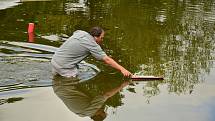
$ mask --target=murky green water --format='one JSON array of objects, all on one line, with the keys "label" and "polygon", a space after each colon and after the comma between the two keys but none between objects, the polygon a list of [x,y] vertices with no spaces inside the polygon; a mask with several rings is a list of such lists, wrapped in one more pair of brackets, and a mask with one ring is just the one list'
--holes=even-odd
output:
[{"label": "murky green water", "polygon": [[[128,85],[123,84],[123,77],[119,72],[90,57],[86,61],[99,67],[101,71],[95,78],[82,85],[79,85],[76,90],[90,97],[95,97],[114,90],[115,95],[111,97],[104,103],[107,114],[105,121],[182,121],[215,121],[214,113],[215,109],[215,81],[215,66],[214,62],[215,58],[215,0],[150,0],[103,0],[105,1],[91,0],[87,1],[81,0],[57,0],[53,1],[21,0],[1,0],[0,3],[0,97],[0,121],[57,121],[61,120],[66,121],[89,121],[90,117],[81,117],[69,110],[59,97],[56,96],[52,88],[52,77],[49,63],[54,51],[58,47],[77,29],[87,30],[93,26],[102,26],[106,31],[103,48],[104,50],[122,65],[134,73],[142,75],[164,75],[165,81],[141,82]],[[27,28],[29,22],[35,23],[35,32],[34,39],[28,39]]]}]

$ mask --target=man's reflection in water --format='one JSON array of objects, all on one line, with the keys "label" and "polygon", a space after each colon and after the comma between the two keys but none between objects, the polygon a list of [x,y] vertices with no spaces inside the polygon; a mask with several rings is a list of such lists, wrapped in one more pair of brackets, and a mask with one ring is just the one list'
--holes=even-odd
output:
[{"label": "man's reflection in water", "polygon": [[[125,81],[119,85],[119,86],[102,93],[101,92],[96,94],[95,93],[96,84],[95,84],[92,86],[87,86],[87,84],[85,83],[78,83],[79,81],[79,79],[75,78],[69,78],[63,77],[59,75],[55,75],[53,79],[53,87],[54,91],[56,94],[65,104],[71,111],[82,117],[88,116],[95,121],[102,121],[106,118],[105,105],[106,104],[104,104],[106,100],[118,92],[124,87],[128,85],[130,83],[127,81]],[[93,95],[90,88],[95,88],[91,90],[94,90]]]}]

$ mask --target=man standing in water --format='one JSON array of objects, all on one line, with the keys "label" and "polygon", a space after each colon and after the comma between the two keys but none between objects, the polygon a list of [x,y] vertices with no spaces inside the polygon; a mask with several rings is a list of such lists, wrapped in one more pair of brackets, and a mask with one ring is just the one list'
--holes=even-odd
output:
[{"label": "man standing in water", "polygon": [[130,72],[120,65],[110,57],[106,55],[106,54],[101,48],[99,44],[103,41],[104,35],[105,33],[103,29],[99,27],[93,27],[88,33],[84,31],[80,30],[75,31],[71,37],[65,42],[63,43],[53,56],[51,63],[53,68],[53,72],[65,77],[76,77],[76,76],[78,72],[77,65],[89,55],[91,54],[93,56],[98,60],[101,60],[112,67],[120,71],[124,76],[128,77],[132,75]]}]

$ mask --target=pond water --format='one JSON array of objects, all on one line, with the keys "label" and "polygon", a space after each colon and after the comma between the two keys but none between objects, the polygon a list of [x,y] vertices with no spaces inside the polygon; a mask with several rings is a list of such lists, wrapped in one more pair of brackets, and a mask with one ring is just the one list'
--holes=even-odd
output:
[{"label": "pond water", "polygon": [[[124,79],[120,73],[104,64],[91,57],[86,58],[87,62],[97,66],[101,71],[96,77],[85,82],[77,87],[72,86],[68,92],[62,89],[62,94],[74,94],[69,92],[75,92],[80,95],[80,93],[93,98],[103,95],[109,95],[102,105],[104,105],[107,115],[105,121],[199,121],[215,121],[214,110],[215,112],[215,63],[215,0],[127,0],[106,0],[102,1],[96,0],[0,0],[0,102],[0,121],[89,121],[91,117],[81,117],[71,109],[74,105],[77,106],[82,104],[65,101],[59,93],[57,96],[53,90],[50,64],[50,60],[55,50],[77,29],[87,30],[93,26],[100,26],[104,28],[106,32],[102,47],[105,52],[126,68],[132,72],[141,75],[147,75],[164,76],[164,81],[147,81],[134,82],[130,84],[125,83]],[[35,23],[35,33],[31,35],[27,33],[28,23]]]}]

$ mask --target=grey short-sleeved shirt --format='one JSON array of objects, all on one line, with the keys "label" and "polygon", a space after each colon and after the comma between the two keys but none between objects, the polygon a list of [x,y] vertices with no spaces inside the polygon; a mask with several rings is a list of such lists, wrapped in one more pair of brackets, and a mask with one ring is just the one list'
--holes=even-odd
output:
[{"label": "grey short-sleeved shirt", "polygon": [[62,44],[58,50],[54,54],[51,62],[55,69],[55,71],[61,75],[64,76],[63,72],[62,75],[61,72],[67,70],[75,68],[78,63],[80,62],[90,54],[96,58],[96,59],[101,60],[106,54],[96,42],[92,36],[88,33],[84,31],[80,30],[78,30],[73,33],[73,34],[67,41]]}]

